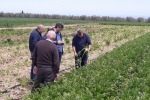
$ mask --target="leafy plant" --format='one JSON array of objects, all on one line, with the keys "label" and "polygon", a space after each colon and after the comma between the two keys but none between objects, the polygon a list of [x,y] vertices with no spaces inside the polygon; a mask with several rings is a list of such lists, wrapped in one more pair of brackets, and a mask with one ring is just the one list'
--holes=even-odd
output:
[{"label": "leafy plant", "polygon": [[90,99],[94,99],[99,100],[104,99],[108,100],[113,99],[122,99],[126,100],[147,99],[149,98],[150,92],[149,94],[150,89],[148,88],[150,83],[149,78],[149,64],[150,56],[149,58],[150,53],[149,48],[150,50],[150,44],[149,42],[150,38],[150,34],[145,34],[147,35],[142,36],[139,38],[127,43],[123,45],[119,48],[117,48],[111,52],[107,53],[103,56],[100,57],[96,60],[86,67],[81,68],[77,70],[72,70],[71,73],[65,73],[65,77],[64,77],[60,79],[55,83],[51,83],[46,87],[40,89],[40,94],[38,93],[32,94],[27,96],[26,100],[30,99],[34,100],[41,99],[49,100],[51,99],[56,100],[60,99],[63,100]]},{"label": "leafy plant", "polygon": [[65,43],[68,44],[70,43],[70,41],[66,36],[65,38]]}]

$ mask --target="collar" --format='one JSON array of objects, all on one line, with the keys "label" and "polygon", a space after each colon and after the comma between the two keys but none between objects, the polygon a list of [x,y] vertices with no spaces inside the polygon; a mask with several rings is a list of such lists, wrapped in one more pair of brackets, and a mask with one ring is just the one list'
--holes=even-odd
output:
[{"label": "collar", "polygon": [[57,32],[55,33],[60,35],[60,32]]},{"label": "collar", "polygon": [[53,42],[53,41],[49,39],[45,39],[48,41]]},{"label": "collar", "polygon": [[41,34],[38,30],[37,28],[36,30],[39,34],[41,37]]}]

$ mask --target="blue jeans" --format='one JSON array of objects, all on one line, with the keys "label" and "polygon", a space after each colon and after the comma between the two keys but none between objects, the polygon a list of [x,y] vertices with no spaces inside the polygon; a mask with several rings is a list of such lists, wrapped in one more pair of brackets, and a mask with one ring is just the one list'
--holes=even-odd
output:
[{"label": "blue jeans", "polygon": [[36,74],[33,73],[34,66],[33,62],[31,66],[30,79],[33,80],[34,80],[36,75]]},{"label": "blue jeans", "polygon": [[63,53],[61,52],[59,52],[59,65],[60,67],[61,60]]},{"label": "blue jeans", "polygon": [[[33,73],[34,65],[32,61],[31,67],[30,78],[32,80],[36,79],[35,78],[36,74]],[[32,53],[31,54],[32,56]]]}]

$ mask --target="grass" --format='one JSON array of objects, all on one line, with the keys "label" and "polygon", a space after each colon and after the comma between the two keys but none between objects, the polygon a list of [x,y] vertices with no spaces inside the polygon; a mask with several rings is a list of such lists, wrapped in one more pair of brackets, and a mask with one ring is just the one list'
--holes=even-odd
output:
[{"label": "grass", "polygon": [[128,26],[150,26],[150,23],[142,22],[143,23],[133,22],[124,22],[108,21],[100,21],[84,20],[69,20],[55,19],[51,19],[35,18],[11,18],[7,17],[9,18],[0,17],[0,26],[1,28],[8,27],[6,28],[19,27],[23,27],[27,26],[28,27],[37,26],[38,24],[42,24],[50,26],[56,24],[57,22],[61,22],[65,24],[65,25],[68,24],[76,24],[80,23],[85,24],[94,23],[98,23],[102,25],[113,25]]},{"label": "grass", "polygon": [[150,34],[148,32],[146,35],[142,36],[135,40],[122,45],[120,48],[117,48],[111,52],[107,53],[103,56],[100,57],[92,63],[86,67],[71,71],[71,73],[66,73],[64,77],[60,79],[55,83],[50,83],[48,87],[46,87],[42,88],[40,93],[35,93],[31,95],[29,95],[24,99],[41,100],[43,99],[48,100],[52,99],[55,100],[60,100],[58,99],[65,100],[94,100],[103,100],[101,99],[110,100],[114,99],[133,100],[138,100],[136,99],[144,100],[148,100],[150,95],[149,91],[150,91],[149,71],[149,64],[150,56],[149,58],[150,50],[149,52],[150,47],[150,43],[149,42],[150,38]]},{"label": "grass", "polygon": [[55,19],[49,19],[35,18],[6,18],[0,17],[0,25],[1,29],[3,27],[13,28],[11,27],[19,27],[17,26],[21,27],[28,26],[28,27],[37,26],[38,24],[42,24],[50,26],[50,25],[54,25],[58,22],[61,22],[65,24],[65,25],[67,24],[71,24],[86,23],[90,23],[95,21],[91,21],[77,20],[69,20]]},{"label": "grass", "polygon": [[[131,40],[139,36],[146,34],[150,32],[149,26],[130,26],[110,25],[101,25],[98,23],[94,23],[96,24],[90,23],[82,24],[78,23],[80,24],[76,26],[66,26],[63,30],[62,32],[64,41],[65,42],[64,47],[64,53],[61,65],[62,68],[71,67],[69,66],[74,66],[72,50],[71,46],[72,38],[76,32],[76,31],[79,27],[83,29],[84,31],[90,35],[92,42],[92,47],[90,52],[89,53],[90,57],[88,58],[93,59],[99,55],[99,51],[101,54],[105,52],[105,50],[108,51],[106,47],[117,47],[118,43],[120,45],[124,43],[124,40],[127,41]],[[30,53],[28,47],[28,41],[29,35],[32,30],[31,29],[21,30],[12,30],[14,29],[9,30],[5,29],[3,35],[0,31],[0,48],[1,46],[0,53],[1,57],[0,58],[0,66],[1,66],[0,70],[2,71],[1,79],[3,79],[3,81],[7,83],[7,82],[13,85],[13,82],[16,82],[18,78],[24,78],[24,77],[28,78],[23,80],[28,81],[31,63],[30,57]],[[72,92],[70,92],[71,94],[80,98],[80,95]],[[61,94],[63,94],[67,97],[69,95],[68,91]],[[3,71],[8,70],[11,72],[7,74]],[[132,66],[129,66],[131,67],[127,70],[132,70]],[[65,79],[62,81],[65,81],[68,76],[65,76]],[[75,79],[75,83],[77,83],[79,81]],[[78,76],[80,80],[80,77],[82,80],[82,76]],[[72,87],[70,85],[70,90],[72,90]],[[30,93],[30,89],[28,86],[28,90]],[[76,85],[73,82],[72,85]],[[27,88],[25,87],[21,87],[25,89]],[[90,93],[88,89],[86,90]],[[10,78],[5,78],[5,77],[9,77]],[[73,89],[74,92],[76,90],[74,89]],[[75,74],[79,74],[77,73],[75,72]],[[97,75],[101,75],[100,73]],[[10,81],[9,79],[11,79],[11,83]],[[77,88],[81,88],[83,87],[79,87]],[[82,69],[81,71],[78,72],[82,72]],[[114,40],[116,39],[117,41]],[[67,82],[66,85],[68,84]]]},{"label": "grass", "polygon": [[106,21],[102,21],[100,22],[99,23],[99,24],[104,25],[114,25],[127,26],[150,26],[150,23],[142,22],[141,23],[137,22],[120,22]]}]

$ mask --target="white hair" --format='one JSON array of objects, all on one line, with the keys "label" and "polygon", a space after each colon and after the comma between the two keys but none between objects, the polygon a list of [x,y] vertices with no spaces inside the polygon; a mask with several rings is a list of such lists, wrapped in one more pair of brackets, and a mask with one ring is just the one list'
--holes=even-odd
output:
[{"label": "white hair", "polygon": [[37,29],[39,30],[44,28],[45,27],[41,24],[39,25],[38,25]]},{"label": "white hair", "polygon": [[50,32],[49,30],[46,36],[47,38],[48,39],[56,38],[56,33],[54,31],[50,30]]}]

